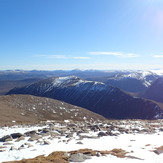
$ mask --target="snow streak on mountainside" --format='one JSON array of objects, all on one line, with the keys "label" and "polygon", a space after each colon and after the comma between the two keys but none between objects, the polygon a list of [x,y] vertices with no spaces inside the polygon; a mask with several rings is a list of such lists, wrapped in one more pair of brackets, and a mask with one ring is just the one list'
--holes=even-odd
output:
[{"label": "snow streak on mountainside", "polygon": [[142,96],[146,98],[160,102],[162,102],[163,104],[163,78],[160,78],[156,80],[143,94],[142,92]]},{"label": "snow streak on mountainside", "polygon": [[32,95],[48,97],[56,99],[67,102],[71,104],[83,107],[102,115],[108,118],[114,118],[118,119],[131,118],[150,119],[161,118],[163,117],[163,112],[157,104],[148,100],[143,99],[139,98],[135,98],[125,93],[119,89],[100,82],[86,81],[74,76],[67,77],[51,78],[20,88],[16,88],[7,93],[10,94],[30,94]]}]

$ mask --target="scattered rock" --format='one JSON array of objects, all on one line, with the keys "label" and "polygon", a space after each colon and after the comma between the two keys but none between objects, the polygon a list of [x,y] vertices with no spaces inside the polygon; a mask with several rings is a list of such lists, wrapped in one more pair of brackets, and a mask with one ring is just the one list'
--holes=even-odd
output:
[{"label": "scattered rock", "polygon": [[16,150],[18,149],[13,146],[11,146],[10,150]]},{"label": "scattered rock", "polygon": [[8,138],[4,141],[7,142],[12,141],[13,140],[11,136],[10,138]]},{"label": "scattered rock", "polygon": [[4,143],[2,144],[4,145],[13,145],[13,143],[6,142]]},{"label": "scattered rock", "polygon": [[0,149],[7,148],[4,146],[0,146]]},{"label": "scattered rock", "polygon": [[75,144],[84,144],[80,141]]},{"label": "scattered rock", "polygon": [[159,155],[163,153],[163,150],[154,150],[154,154],[155,153]]},{"label": "scattered rock", "polygon": [[140,160],[145,160],[140,158],[139,157],[131,156],[126,156],[127,158]]}]

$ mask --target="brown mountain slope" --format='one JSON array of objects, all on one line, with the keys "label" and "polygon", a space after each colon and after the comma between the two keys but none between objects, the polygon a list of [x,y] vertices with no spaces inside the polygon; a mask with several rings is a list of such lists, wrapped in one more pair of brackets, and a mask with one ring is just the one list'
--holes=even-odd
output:
[{"label": "brown mountain slope", "polygon": [[105,120],[105,118],[99,115],[87,110],[67,103],[52,99],[42,97],[38,97],[30,95],[9,95],[5,96],[0,96],[0,125],[8,125],[30,123],[37,123],[41,121],[52,120],[62,121],[63,120],[73,120],[77,121],[88,120],[94,119],[92,120]]}]

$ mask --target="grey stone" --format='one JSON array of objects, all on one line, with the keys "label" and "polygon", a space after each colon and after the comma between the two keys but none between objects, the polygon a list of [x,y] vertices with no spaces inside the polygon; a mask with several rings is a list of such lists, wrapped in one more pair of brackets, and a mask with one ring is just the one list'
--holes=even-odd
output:
[{"label": "grey stone", "polygon": [[0,146],[0,149],[7,148],[4,146]]},{"label": "grey stone", "polygon": [[23,134],[27,135],[25,136],[31,136],[36,134],[38,132],[35,130],[31,130],[33,131],[29,131]]},{"label": "grey stone", "polygon": [[27,140],[29,141],[33,141],[37,140],[41,138],[39,135],[33,135]]},{"label": "grey stone", "polygon": [[13,140],[11,136],[9,139],[8,137],[5,141],[5,142],[12,141]]},{"label": "grey stone", "polygon": [[162,154],[163,154],[163,150],[155,150],[154,152],[159,155]]},{"label": "grey stone", "polygon": [[11,146],[10,150],[16,150],[18,149],[13,146]]},{"label": "grey stone", "polygon": [[99,157],[101,156],[101,153],[99,152],[97,152],[96,156]]},{"label": "grey stone", "polygon": [[26,137],[22,136],[18,138],[14,141],[17,142],[24,140],[25,138]]},{"label": "grey stone", "polygon": [[87,159],[90,159],[92,157],[82,154],[83,153],[78,153],[76,154],[72,154],[69,159],[69,161],[74,162],[83,162]]},{"label": "grey stone", "polygon": [[42,143],[45,145],[49,145],[52,144],[48,141],[46,140]]},{"label": "grey stone", "polygon": [[80,141],[75,144],[84,144]]},{"label": "grey stone", "polygon": [[98,135],[98,137],[108,136],[108,134],[104,132],[99,132]]},{"label": "grey stone", "polygon": [[4,145],[13,145],[13,143],[6,142],[4,143],[2,144]]},{"label": "grey stone", "polygon": [[5,135],[7,136],[2,136],[4,137],[0,138],[0,142],[5,142],[7,139],[10,140],[13,138],[9,135]]}]

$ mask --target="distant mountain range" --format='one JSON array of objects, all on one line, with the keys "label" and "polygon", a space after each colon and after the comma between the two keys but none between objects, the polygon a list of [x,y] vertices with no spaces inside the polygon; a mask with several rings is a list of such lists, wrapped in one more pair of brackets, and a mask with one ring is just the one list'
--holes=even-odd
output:
[{"label": "distant mountain range", "polygon": [[76,76],[86,80],[92,81],[96,81],[105,83],[105,84],[117,87],[125,91],[130,92],[142,92],[146,90],[155,80],[161,77],[162,77],[159,72],[159,75],[154,72],[150,71],[109,71],[89,70],[84,70],[86,71],[79,70],[63,71],[65,70],[47,71],[27,71],[19,70],[11,71],[13,70],[8,70],[6,71],[0,71],[0,94],[4,94],[14,87],[19,87],[27,85],[37,81],[51,77],[57,77],[72,76]]},{"label": "distant mountain range", "polygon": [[[78,77],[74,76],[67,77],[56,77],[43,80],[20,88],[16,88],[11,90],[6,94],[27,94],[45,97],[48,97],[66,102],[75,105],[82,107],[106,117],[106,118],[119,119],[152,119],[163,118],[163,112],[160,106],[156,103],[149,100],[143,99],[144,98],[133,97],[128,94],[117,88],[101,82],[90,81],[84,80]],[[153,80],[152,76],[149,80]]]}]

